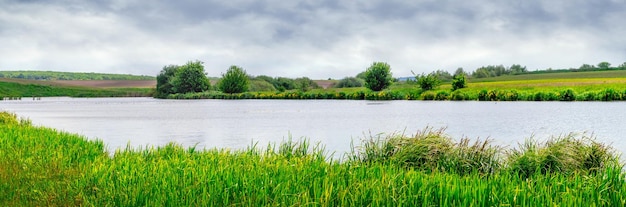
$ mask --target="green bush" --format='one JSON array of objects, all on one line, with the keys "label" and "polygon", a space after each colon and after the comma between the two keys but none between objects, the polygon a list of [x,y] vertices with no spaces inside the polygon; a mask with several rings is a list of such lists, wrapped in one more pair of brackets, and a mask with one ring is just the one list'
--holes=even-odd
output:
[{"label": "green bush", "polygon": [[365,79],[365,86],[369,89],[373,91],[380,91],[388,87],[392,84],[392,77],[391,70],[390,66],[386,63],[382,62],[375,62],[366,70],[365,74],[366,78]]},{"label": "green bush", "polygon": [[448,100],[449,98],[449,93],[446,91],[441,91],[437,92],[435,99],[436,100]]},{"label": "green bush", "polygon": [[575,101],[576,99],[576,93],[571,89],[567,89],[561,93],[560,100],[563,101]]},{"label": "green bush", "polygon": [[434,92],[430,91],[426,91],[421,94],[421,99],[424,100],[435,100],[436,96],[436,94]]},{"label": "green bush", "polygon": [[422,74],[420,75],[416,75],[416,79],[418,84],[419,84],[421,89],[425,91],[430,90],[437,88],[440,84],[441,82],[438,78],[437,74],[434,72],[432,72],[426,75]]},{"label": "green bush", "polygon": [[451,94],[450,99],[451,100],[457,101],[470,100],[468,95],[461,91],[457,90]]},{"label": "green bush", "polygon": [[452,82],[452,90],[455,91],[459,89],[466,88],[467,86],[466,78],[464,74],[458,74],[454,76]]},{"label": "green bush", "polygon": [[621,94],[613,89],[611,88],[607,88],[609,89],[606,89],[600,93],[602,102],[603,101],[615,101],[622,100],[621,98]]},{"label": "green bush", "polygon": [[225,74],[222,74],[222,77],[218,83],[218,87],[220,91],[231,94],[234,93],[241,93],[247,91],[249,87],[249,79],[246,71],[239,67],[234,65],[229,68]]}]

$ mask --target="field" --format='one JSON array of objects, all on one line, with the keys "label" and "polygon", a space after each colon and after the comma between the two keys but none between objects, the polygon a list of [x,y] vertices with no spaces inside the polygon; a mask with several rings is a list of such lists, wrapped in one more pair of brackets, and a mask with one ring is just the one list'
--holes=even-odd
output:
[{"label": "field", "polygon": [[588,137],[566,136],[543,142],[528,142],[511,151],[504,151],[484,140],[475,142],[463,139],[457,142],[445,135],[442,130],[425,129],[412,137],[374,137],[365,141],[342,161],[330,160],[322,146],[309,144],[306,140],[295,141],[287,140],[281,144],[262,147],[255,145],[245,150],[183,148],[173,143],[158,148],[138,149],[120,149],[112,153],[106,152],[103,142],[42,127],[31,126],[28,120],[19,120],[11,114],[0,111],[0,206],[272,206],[622,206],[626,205],[626,184],[623,166],[610,148]]},{"label": "field", "polygon": [[151,96],[155,81],[151,80],[146,81],[142,80],[133,81],[123,80],[118,81],[114,80],[104,81],[43,81],[15,79],[0,78],[0,98],[42,97],[59,96],[82,97],[116,97],[139,96]]}]

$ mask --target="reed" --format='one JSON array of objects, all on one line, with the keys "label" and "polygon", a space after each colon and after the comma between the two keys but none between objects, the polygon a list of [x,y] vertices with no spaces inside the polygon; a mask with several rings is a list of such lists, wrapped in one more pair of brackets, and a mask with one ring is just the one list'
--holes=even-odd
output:
[{"label": "reed", "polygon": [[[530,176],[523,177],[511,172],[516,159],[496,156],[501,150],[486,140],[473,142],[467,139],[456,141],[444,134],[444,130],[426,129],[409,138],[401,135],[387,136],[372,136],[375,140],[364,141],[345,161],[329,160],[323,148],[304,140],[289,140],[262,148],[254,144],[244,150],[186,148],[174,143],[156,147],[118,149],[113,153],[106,152],[103,142],[42,127],[30,126],[28,122],[14,121],[15,115],[0,112],[0,189],[0,206],[398,206],[624,206],[626,202],[626,183],[623,169],[614,163],[614,152],[599,143],[589,142],[588,147],[579,147],[581,158],[570,152],[563,160],[574,163],[578,168],[563,167],[566,163],[554,165],[562,169],[572,169],[571,173],[554,169],[544,172],[535,169]],[[578,140],[566,137],[532,147],[542,156],[562,154]],[[435,156],[423,157],[411,154],[413,152]],[[520,154],[530,153],[519,148]],[[564,149],[552,150],[556,145]],[[511,153],[500,153],[501,156],[507,156]],[[416,161],[423,158],[424,163]]]}]

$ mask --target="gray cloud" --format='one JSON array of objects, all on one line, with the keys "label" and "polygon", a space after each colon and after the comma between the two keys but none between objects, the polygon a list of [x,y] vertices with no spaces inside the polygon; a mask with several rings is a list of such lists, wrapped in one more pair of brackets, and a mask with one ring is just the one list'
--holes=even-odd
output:
[{"label": "gray cloud", "polygon": [[601,61],[608,61],[616,65],[626,61],[625,35],[626,4],[623,0],[573,1],[504,0],[500,1],[331,1],[248,1],[244,0],[222,1],[86,1],[0,1],[0,70],[29,69],[46,70],[108,72],[156,75],[164,65],[184,63],[191,60],[202,60],[210,75],[217,76],[231,65],[240,65],[252,74],[278,76],[324,78],[340,78],[357,74],[375,61],[387,61],[396,76],[409,76],[411,71],[426,72],[438,69],[453,70],[460,66],[470,71],[483,65],[502,64],[522,64],[534,69],[577,67],[583,63],[595,64]]}]

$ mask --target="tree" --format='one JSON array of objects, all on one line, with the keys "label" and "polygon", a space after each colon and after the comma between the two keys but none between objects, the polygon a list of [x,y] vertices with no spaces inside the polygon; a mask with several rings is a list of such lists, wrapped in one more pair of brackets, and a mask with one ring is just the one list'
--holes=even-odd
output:
[{"label": "tree", "polygon": [[597,64],[598,68],[601,69],[606,70],[610,68],[611,64],[608,62],[601,62]]},{"label": "tree", "polygon": [[364,80],[366,79],[366,71],[364,71],[359,73],[354,77]]},{"label": "tree", "polygon": [[485,78],[490,77],[489,71],[485,68],[480,68],[476,70],[472,73],[472,76],[475,78]]},{"label": "tree", "polygon": [[[424,75],[423,73],[420,75],[416,75],[416,79],[418,84],[419,84],[421,89],[425,91],[429,90],[434,89],[439,86],[439,85],[441,82],[438,78],[438,76],[436,72],[432,72],[427,75]],[[414,75],[416,74],[412,72]]]},{"label": "tree", "polygon": [[452,82],[452,90],[454,91],[458,89],[465,88],[467,87],[466,79],[464,74],[454,75]]},{"label": "tree", "polygon": [[160,73],[159,74],[156,78],[157,79],[156,92],[154,95],[157,98],[163,98],[167,97],[167,95],[175,93],[173,87],[171,83],[171,81],[175,75],[180,66],[174,65],[167,65],[169,66],[164,66]]},{"label": "tree", "polygon": [[333,86],[333,87],[338,88],[344,88],[357,87],[361,87],[364,85],[364,81],[362,79],[354,77],[347,77],[342,79]]},{"label": "tree", "polygon": [[623,70],[626,70],[626,62],[623,63],[619,66],[617,67]]},{"label": "tree", "polygon": [[518,64],[514,64],[509,67],[509,73],[512,74],[520,74],[528,72],[526,67],[524,65],[522,68],[522,66]]},{"label": "tree", "polygon": [[319,88],[319,85],[308,77],[304,77],[300,78],[296,78],[294,81],[295,86],[298,90],[303,91],[307,91],[311,89],[318,88]]},{"label": "tree", "polygon": [[439,80],[444,81],[450,81],[452,79],[452,75],[447,71],[441,70],[437,70],[436,69],[435,74]]},{"label": "tree", "polygon": [[182,66],[180,66],[171,82],[175,93],[179,93],[202,92],[208,90],[210,87],[210,83],[205,73],[203,64],[201,61],[197,61],[191,62],[191,61],[186,64]]},{"label": "tree", "polygon": [[380,91],[388,87],[392,84],[392,75],[390,71],[391,70],[390,66],[386,63],[382,62],[375,62],[366,70],[365,77],[365,86],[373,91]]},{"label": "tree", "polygon": [[246,71],[239,67],[234,65],[229,68],[225,74],[222,74],[222,78],[218,84],[218,88],[223,92],[232,94],[233,93],[241,93],[247,91],[249,86],[249,79]]},{"label": "tree", "polygon": [[460,68],[457,68],[453,75],[455,76],[459,75],[463,75],[467,76],[468,74],[466,73],[462,67],[458,67]]}]

